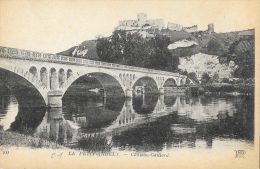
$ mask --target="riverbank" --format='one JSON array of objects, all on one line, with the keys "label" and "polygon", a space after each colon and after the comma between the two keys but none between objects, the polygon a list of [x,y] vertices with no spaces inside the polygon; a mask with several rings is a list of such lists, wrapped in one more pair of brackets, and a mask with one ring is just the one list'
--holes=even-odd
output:
[{"label": "riverbank", "polygon": [[188,90],[186,91],[192,94],[213,94],[224,95],[222,94],[231,95],[253,95],[254,93],[254,85],[241,85],[223,84],[220,83],[216,84],[207,84],[190,86]]},{"label": "riverbank", "polygon": [[43,138],[39,137],[29,136],[31,135],[26,135],[14,132],[8,131],[0,131],[0,146],[4,146],[11,147],[15,146],[16,147],[20,147],[39,148],[43,148],[58,149],[65,148],[64,146],[57,144],[59,143],[52,142]]},{"label": "riverbank", "polygon": [[83,135],[77,138],[77,143],[75,144],[61,145],[56,142],[50,141],[44,138],[27,135],[9,131],[0,131],[0,146],[7,147],[25,147],[33,149],[43,149],[41,148],[57,150],[58,149],[68,149],[84,151],[91,152],[106,152],[110,151],[112,147],[112,143],[108,143],[108,141],[105,134],[94,133],[93,135],[89,134],[83,136]]}]

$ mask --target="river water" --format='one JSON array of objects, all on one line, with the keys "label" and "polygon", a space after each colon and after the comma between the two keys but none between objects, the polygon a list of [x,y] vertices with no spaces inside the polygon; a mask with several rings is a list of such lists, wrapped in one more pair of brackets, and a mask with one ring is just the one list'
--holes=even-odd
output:
[{"label": "river water", "polygon": [[0,95],[0,125],[3,130],[9,130],[42,137],[66,145],[75,144],[78,137],[85,134],[96,133],[105,133],[108,139],[112,144],[112,150],[143,151],[157,151],[190,148],[201,148],[205,149],[218,148],[223,148],[239,144],[240,148],[253,147],[254,143],[254,100],[253,96],[193,96],[182,94],[161,95],[149,94],[144,95],[140,94],[130,99],[117,96],[108,96],[105,98],[100,94],[89,91],[87,95],[80,94],[63,96],[63,108],[49,108],[25,107],[20,107],[14,95],[10,93]]}]

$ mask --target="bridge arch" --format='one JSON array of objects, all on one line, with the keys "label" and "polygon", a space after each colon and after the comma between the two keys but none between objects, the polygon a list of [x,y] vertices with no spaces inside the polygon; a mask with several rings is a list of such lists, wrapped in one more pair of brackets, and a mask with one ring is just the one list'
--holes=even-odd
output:
[{"label": "bridge arch", "polygon": [[[108,72],[104,73],[102,72],[86,72],[88,73],[83,73],[76,77],[74,75],[74,77],[73,81],[69,82],[71,83],[66,86],[68,87],[63,88],[64,96],[65,94],[71,86],[80,81],[81,79],[86,78],[92,78],[92,77],[96,79],[100,84],[103,88],[105,90],[106,94],[118,94],[122,93],[123,96],[125,93],[125,87],[121,80],[117,78]],[[68,71],[69,73],[69,70]]]},{"label": "bridge arch", "polygon": [[[147,89],[145,90],[149,89],[147,90],[153,92],[158,92],[159,90],[160,85],[159,84],[157,80],[150,76],[144,76],[134,79],[131,85],[131,87],[134,91],[135,89],[135,87],[138,86],[144,86],[145,88],[145,85]],[[153,91],[154,90],[156,91]]]},{"label": "bridge arch", "polygon": [[167,78],[164,83],[163,86],[164,87],[176,87],[177,85],[177,81],[173,78]]},{"label": "bridge arch", "polygon": [[10,66],[7,68],[3,66],[0,63],[0,81],[6,86],[10,89],[15,96],[18,102],[20,107],[46,107],[47,103],[47,95],[44,95],[44,92],[38,89],[42,89],[36,86],[41,84],[37,83],[38,82],[39,82],[37,78],[35,78],[37,69],[36,69],[32,67],[28,70],[30,71],[25,71],[21,68],[16,67],[14,68]]}]

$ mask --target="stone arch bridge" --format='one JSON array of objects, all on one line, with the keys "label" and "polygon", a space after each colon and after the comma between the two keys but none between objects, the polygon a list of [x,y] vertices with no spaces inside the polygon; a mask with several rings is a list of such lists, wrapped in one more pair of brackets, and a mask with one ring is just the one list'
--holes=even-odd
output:
[{"label": "stone arch bridge", "polygon": [[[132,97],[134,86],[141,78],[150,78],[155,84],[161,94],[164,94],[164,86],[169,79],[177,86],[184,84],[186,80],[186,76],[175,73],[138,67],[103,62],[79,58],[36,52],[0,46],[0,67],[1,77],[10,88],[15,91],[17,90],[24,91],[24,94],[18,100],[19,104],[24,103],[24,105],[30,102],[34,103],[37,100],[46,106],[55,107],[60,107],[62,103],[61,99],[72,83],[84,76],[90,76],[95,77],[105,89],[112,85],[118,85],[126,97]],[[19,88],[15,85],[20,82],[23,86]],[[24,89],[25,85],[28,89]]]}]

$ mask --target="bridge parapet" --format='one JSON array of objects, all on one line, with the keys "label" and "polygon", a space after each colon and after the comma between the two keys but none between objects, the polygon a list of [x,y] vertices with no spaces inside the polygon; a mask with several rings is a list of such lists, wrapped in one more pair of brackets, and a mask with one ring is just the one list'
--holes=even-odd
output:
[{"label": "bridge parapet", "polygon": [[34,60],[38,60],[48,62],[57,62],[65,64],[75,64],[84,66],[101,67],[111,68],[125,70],[129,70],[147,73],[151,73],[163,75],[174,76],[178,76],[182,78],[186,77],[177,73],[175,73],[164,71],[139,67],[124,65],[122,65],[114,63],[103,62],[99,61],[86,59],[82,58],[78,58],[60,55],[46,53],[42,53],[33,51],[19,49],[0,46],[0,57],[13,58],[19,59]]}]

